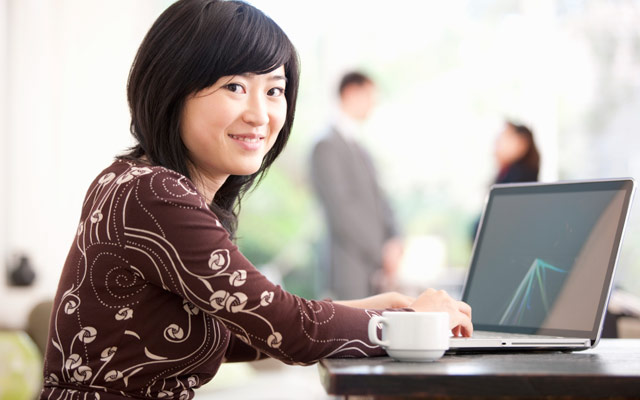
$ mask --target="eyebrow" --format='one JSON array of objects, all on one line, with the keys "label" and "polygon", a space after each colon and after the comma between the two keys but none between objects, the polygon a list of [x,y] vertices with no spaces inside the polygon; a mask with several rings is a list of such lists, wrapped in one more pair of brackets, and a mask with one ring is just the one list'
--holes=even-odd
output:
[{"label": "eyebrow", "polygon": [[[286,76],[282,75],[274,75],[269,77],[269,80],[273,81],[276,80],[283,80],[286,84],[288,81],[288,80]],[[239,76],[248,77],[257,75],[259,74],[251,73],[243,73],[238,75],[241,75]]]}]

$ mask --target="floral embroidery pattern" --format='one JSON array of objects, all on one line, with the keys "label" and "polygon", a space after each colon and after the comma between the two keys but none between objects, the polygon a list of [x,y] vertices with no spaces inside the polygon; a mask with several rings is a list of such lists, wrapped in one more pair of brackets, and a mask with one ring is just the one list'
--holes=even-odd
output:
[{"label": "floral embroidery pattern", "polygon": [[46,355],[44,395],[53,398],[100,398],[100,393],[108,392],[127,397],[191,399],[193,390],[213,377],[223,359],[253,359],[267,355],[289,363],[309,364],[328,356],[350,357],[383,354],[381,349],[368,343],[366,329],[372,311],[340,308],[332,303],[305,301],[284,291],[267,280],[239,252],[191,182],[183,176],[160,167],[150,167],[118,160],[95,180],[84,201],[82,215],[61,279],[52,314],[49,344]]}]

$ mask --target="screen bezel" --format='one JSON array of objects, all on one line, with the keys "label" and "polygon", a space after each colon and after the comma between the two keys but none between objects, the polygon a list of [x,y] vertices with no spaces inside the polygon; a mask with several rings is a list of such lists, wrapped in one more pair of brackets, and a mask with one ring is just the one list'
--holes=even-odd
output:
[{"label": "screen bezel", "polygon": [[476,271],[476,263],[478,252],[484,238],[484,223],[490,215],[493,202],[496,197],[501,195],[567,193],[602,191],[624,191],[624,199],[604,281],[601,292],[599,304],[592,330],[549,329],[508,325],[495,325],[474,323],[474,329],[501,332],[547,335],[565,337],[579,337],[590,338],[593,345],[598,341],[604,319],[604,314],[610,295],[615,271],[626,224],[635,188],[635,181],[631,178],[614,179],[581,181],[569,181],[550,183],[532,183],[498,184],[492,186],[486,199],[473,248],[470,264],[464,286],[462,300],[467,302],[471,281]]}]

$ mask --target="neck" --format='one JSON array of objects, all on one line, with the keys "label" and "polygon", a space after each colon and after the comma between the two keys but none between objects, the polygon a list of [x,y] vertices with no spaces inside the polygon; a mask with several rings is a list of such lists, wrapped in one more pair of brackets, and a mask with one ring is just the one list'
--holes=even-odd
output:
[{"label": "neck", "polygon": [[341,134],[346,138],[353,139],[357,139],[360,135],[361,126],[360,122],[355,119],[343,110],[340,110],[335,121],[336,127]]},{"label": "neck", "polygon": [[218,175],[207,174],[206,171],[201,171],[190,165],[190,169],[192,180],[198,190],[204,196],[207,203],[211,204],[217,192],[227,179],[229,175],[220,176]]},{"label": "neck", "polygon": [[[188,162],[188,166],[192,181],[198,190],[205,198],[207,204],[211,204],[215,195],[219,189],[224,183],[228,177],[228,175],[221,176],[217,176],[213,174],[207,174],[206,171],[202,171],[195,168],[191,162]],[[146,155],[144,155],[138,159],[143,163],[151,165],[151,163]]]}]

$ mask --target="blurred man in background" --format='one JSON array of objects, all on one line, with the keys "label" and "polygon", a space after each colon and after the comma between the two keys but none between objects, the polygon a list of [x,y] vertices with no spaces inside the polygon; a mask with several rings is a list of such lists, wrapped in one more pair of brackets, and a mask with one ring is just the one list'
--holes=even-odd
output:
[{"label": "blurred man in background", "polygon": [[323,137],[317,142],[312,153],[311,176],[314,187],[325,212],[329,235],[328,284],[330,293],[337,298],[346,299],[360,298],[378,293],[383,290],[392,289],[402,256],[403,248],[389,203],[380,187],[371,157],[359,142],[363,124],[375,105],[376,88],[372,79],[360,72],[350,72],[343,77],[339,86],[339,109],[337,117]]}]

